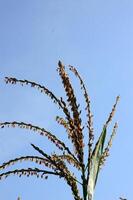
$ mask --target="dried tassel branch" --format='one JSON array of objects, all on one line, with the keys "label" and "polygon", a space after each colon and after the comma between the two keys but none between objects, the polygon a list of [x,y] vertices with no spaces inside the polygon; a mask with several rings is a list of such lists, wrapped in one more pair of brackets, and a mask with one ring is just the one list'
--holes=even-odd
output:
[{"label": "dried tassel branch", "polygon": [[63,178],[64,176],[64,178],[67,182],[69,186],[70,186],[73,193],[75,197],[74,196],[75,200],[80,200],[80,197],[79,197],[77,185],[75,180],[76,178],[72,176],[72,175],[68,169],[65,164],[56,154],[51,156],[45,153],[38,147],[33,144],[31,144],[33,148],[37,151],[42,155],[48,159],[51,163],[53,165],[56,167],[55,171],[60,173]]},{"label": "dried tassel branch", "polygon": [[61,150],[64,151],[62,150],[66,150],[68,153],[69,154],[76,160],[77,160],[70,150],[65,144],[65,143],[60,140],[54,135],[48,131],[43,128],[41,128],[37,126],[23,122],[20,122],[15,121],[11,122],[4,122],[0,123],[0,127],[2,128],[7,127],[13,127],[13,128],[17,127],[30,130],[34,131],[39,133],[40,135],[45,136],[53,143]]},{"label": "dried tassel branch", "polygon": [[46,167],[54,169],[54,165],[53,167],[52,165],[49,161],[49,160],[46,159],[41,157],[35,156],[21,156],[23,157],[16,158],[12,160],[8,160],[10,161],[4,163],[0,166],[0,170],[6,169],[6,168],[11,166],[12,165],[16,164],[18,162],[29,161],[37,163],[37,164],[46,166]]},{"label": "dried tassel branch", "polygon": [[18,83],[21,84],[22,86],[25,85],[29,85],[34,88],[38,89],[40,92],[44,93],[50,97],[54,102],[54,103],[58,104],[59,108],[61,108],[66,116],[68,120],[71,120],[70,114],[67,108],[65,103],[62,98],[60,99],[59,99],[47,88],[37,83],[27,80],[21,80],[11,77],[5,77],[5,81],[7,85],[8,83],[12,84],[16,84]]},{"label": "dried tassel branch", "polygon": [[61,101],[62,109],[65,115],[68,122],[73,122],[73,118],[72,120],[71,115],[67,107],[67,105],[65,101],[64,101],[62,97],[61,96],[60,101]]},{"label": "dried tassel branch", "polygon": [[56,167],[55,168],[54,170],[57,172],[58,170],[66,180],[68,176],[75,181],[77,179],[73,177],[70,172],[66,166],[64,162],[58,155],[54,154],[51,156],[47,154],[38,147],[33,144],[31,144],[33,148],[37,151],[42,155],[47,158],[52,165]]},{"label": "dried tassel branch", "polygon": [[54,93],[50,91],[50,90],[43,86],[37,83],[27,80],[22,80],[11,77],[5,77],[5,81],[7,85],[8,83],[12,84],[16,84],[18,83],[22,85],[22,86],[25,85],[29,85],[34,88],[38,89],[41,93],[44,93],[50,97],[54,102],[55,103],[56,103],[60,106],[58,107],[62,107],[60,100],[53,94]]},{"label": "dried tassel branch", "polygon": [[41,128],[37,126],[23,122],[20,122],[14,121],[12,122],[6,122],[0,123],[0,127],[2,128],[6,127],[10,127],[14,128],[19,127],[19,128],[31,130],[39,133],[40,135],[45,136],[52,142],[61,150],[63,150],[63,147],[62,142],[57,139],[56,136],[47,131],[43,128]]},{"label": "dried tassel branch", "polygon": [[73,114],[74,125],[75,131],[73,131],[73,140],[78,158],[81,163],[83,163],[83,145],[84,147],[83,140],[83,136],[82,132],[81,123],[80,112],[78,111],[78,107],[75,95],[74,96],[74,91],[71,84],[68,76],[66,72],[65,71],[64,65],[59,61],[58,65],[59,69],[58,67],[59,74],[62,80],[62,82],[64,86],[66,92],[67,98],[68,96],[67,101],[68,101],[70,106],[71,106],[71,110]]},{"label": "dried tassel branch", "polygon": [[81,170],[81,167],[78,162],[75,161],[72,156],[71,156],[67,154],[62,155],[58,155],[56,154],[57,157],[64,161],[67,161],[67,163],[71,164],[79,170]]},{"label": "dried tassel branch", "polygon": [[105,124],[106,128],[110,122],[111,122],[113,117],[115,113],[117,104],[120,98],[120,96],[118,96],[117,95],[116,100],[115,104],[114,104],[111,112]]},{"label": "dried tassel branch", "polygon": [[[76,143],[77,145],[77,141],[76,137],[77,137],[75,133],[76,133],[74,122],[74,121],[71,117],[70,112],[68,111],[66,103],[64,102],[62,98],[61,97],[61,101],[63,105],[64,110],[63,110],[66,115],[66,118],[69,128],[68,134],[69,132],[68,136],[69,134],[68,138],[70,138],[73,145],[74,144],[73,148],[74,146],[74,151],[76,155],[78,154],[76,146],[77,146]],[[59,124],[59,119],[58,122]],[[83,131],[83,128],[82,129]]]},{"label": "dried tassel branch", "polygon": [[[63,173],[66,168],[66,166],[64,162],[62,162],[64,161],[59,158],[58,157],[55,153],[53,157],[53,155],[51,156],[47,154],[41,149],[33,144],[31,144],[32,147],[43,156],[47,159],[48,159],[50,163],[56,167],[56,170],[59,170]],[[65,171],[64,175],[65,177],[65,173],[66,173]],[[57,162],[58,161],[60,162]]]},{"label": "dried tassel branch", "polygon": [[88,155],[89,153],[89,158],[91,157],[92,151],[92,147],[94,139],[93,126],[93,120],[92,118],[93,116],[91,112],[90,103],[90,98],[87,92],[87,89],[86,88],[83,80],[79,74],[76,68],[70,65],[69,66],[70,71],[72,71],[79,80],[80,81],[81,89],[82,89],[84,93],[85,103],[86,101],[86,106],[85,110],[87,111],[87,126],[89,133],[89,141],[88,143],[89,151]]},{"label": "dried tassel branch", "polygon": [[116,131],[118,127],[118,125],[116,122],[115,125],[114,125],[112,133],[109,140],[106,148],[105,148],[101,157],[100,164],[100,168],[103,166],[106,160],[109,155],[109,152],[112,145],[113,139],[116,134]]},{"label": "dried tassel branch", "polygon": [[37,176],[35,177],[40,178],[38,177],[46,179],[49,177],[46,175],[56,175],[60,177],[60,178],[63,177],[67,180],[68,186],[69,184],[73,193],[74,197],[75,200],[83,200],[79,197],[78,192],[78,190],[76,185],[74,181],[71,177],[72,176],[66,175],[66,177],[62,176],[62,171],[61,173],[44,170],[41,170],[37,168],[33,169],[31,168],[27,168],[29,169],[21,169],[13,170],[3,173],[0,174],[0,181],[2,178],[6,178],[11,175],[18,175],[19,177],[24,176],[28,176],[26,177],[33,176]]},{"label": "dried tassel branch", "polygon": [[[54,165],[56,168],[56,170],[60,170],[63,174],[64,172],[63,176],[64,174],[64,177],[66,172],[63,171],[66,169],[66,166],[64,162],[62,162],[64,161],[59,158],[58,157],[55,153],[54,157],[53,155],[51,156],[47,154],[41,149],[33,144],[31,144],[32,147],[43,156],[47,159],[48,159],[50,163]],[[59,163],[56,161],[61,161]]]},{"label": "dried tassel branch", "polygon": [[59,171],[61,171],[63,173],[64,177],[67,175],[68,175],[72,176],[65,163],[63,160],[64,159],[62,159],[58,156],[55,154],[53,154],[50,159],[51,159],[51,161],[54,165],[55,163],[55,165]]},{"label": "dried tassel branch", "polygon": [[[55,162],[58,170],[62,173],[63,173],[63,176],[66,181],[67,181],[68,185],[70,185],[72,191],[74,196],[75,200],[81,200],[80,195],[79,197],[79,193],[76,182],[78,182],[76,179],[71,173],[68,169],[67,167],[61,158],[55,154],[53,155],[52,155],[51,159]],[[81,184],[80,181],[79,183]]]},{"label": "dried tassel branch", "polygon": [[70,129],[69,128],[68,122],[63,118],[58,116],[56,116],[56,122],[57,120],[58,124],[63,125],[66,130]]},{"label": "dried tassel branch", "polygon": [[11,175],[18,175],[20,177],[24,175],[28,177],[30,176],[34,176],[33,175],[37,177],[38,179],[38,177],[47,179],[49,177],[44,175],[56,175],[61,176],[61,175],[60,173],[56,173],[51,171],[43,170],[41,170],[37,168],[31,169],[33,168],[29,168],[27,169],[19,169],[13,170],[3,173],[0,174],[0,181],[2,178],[6,178]]},{"label": "dried tassel branch", "polygon": [[[63,118],[58,116],[56,118],[57,123],[61,125],[65,128],[68,135],[68,140],[69,138],[72,142],[73,144],[73,134],[68,122],[65,122],[67,121]],[[78,158],[75,158],[75,162],[78,163],[80,162],[76,159]],[[78,165],[82,165],[80,164],[82,163],[78,164]],[[75,149],[75,151],[76,151],[76,150]]]},{"label": "dried tassel branch", "polygon": [[71,139],[72,141],[72,132],[68,122],[63,118],[58,116],[56,118],[57,123],[61,125],[65,128],[68,135],[68,139]]},{"label": "dried tassel branch", "polygon": [[[62,98],[61,97],[61,101],[63,106],[63,111],[66,116],[67,123],[67,127],[70,127],[68,128],[67,128],[68,138],[71,139],[72,144],[73,144],[75,155],[78,155],[77,146],[76,144],[78,144],[77,142],[76,133],[75,135],[76,130],[75,129],[74,120],[73,120],[69,111],[67,108],[67,106],[65,102],[64,102]],[[56,119],[58,123],[59,123],[65,127],[66,127],[66,124],[63,125],[63,119],[61,123],[61,119],[60,121],[59,119],[57,116],[58,119]],[[77,160],[77,159],[78,158],[74,159]]]}]

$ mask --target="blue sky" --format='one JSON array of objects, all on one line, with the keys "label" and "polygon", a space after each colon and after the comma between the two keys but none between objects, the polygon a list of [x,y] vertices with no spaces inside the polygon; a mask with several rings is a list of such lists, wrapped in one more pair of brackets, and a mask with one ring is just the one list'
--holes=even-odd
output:
[{"label": "blue sky", "polygon": [[[103,123],[105,122],[117,95],[122,96],[113,122],[118,121],[119,125],[118,131],[111,151],[111,155],[108,159],[105,166],[100,175],[95,194],[95,200],[100,200],[105,199],[112,200],[117,199],[122,196],[132,199],[133,193],[132,189],[133,181],[132,175],[133,163],[133,137],[132,133],[133,115],[133,63],[132,59],[133,51],[133,1],[129,0],[113,0],[109,1],[101,0],[70,0],[36,0],[25,0],[21,1],[13,0],[0,0],[0,91],[1,95],[0,114],[0,121],[16,120],[30,122],[39,125],[55,132],[59,137],[62,136],[62,130],[57,125],[54,120],[55,116],[59,114],[57,107],[45,96],[37,91],[26,87],[5,85],[4,80],[4,76],[15,76],[16,78],[33,80],[45,85],[59,96],[64,95],[63,87],[56,71],[57,64],[59,59],[63,61],[66,65],[70,64],[76,66],[80,73],[84,79],[90,95],[94,117],[94,126],[96,138],[100,133]],[[19,194],[23,200],[49,199],[62,199],[66,200],[71,199],[71,192],[64,182],[53,177],[49,177],[48,182],[34,178],[19,178],[14,176],[0,182],[0,195],[3,200],[15,200]],[[0,164],[12,158],[18,157],[22,155],[36,155],[30,144],[31,142],[41,147],[48,152],[53,152],[54,147],[48,143],[47,139],[41,137],[36,134],[28,134],[29,132],[18,129],[2,129],[0,132]],[[71,76],[78,96],[81,104],[83,104],[83,100],[80,95],[78,82]],[[19,164],[18,167],[32,165],[28,164]]]}]

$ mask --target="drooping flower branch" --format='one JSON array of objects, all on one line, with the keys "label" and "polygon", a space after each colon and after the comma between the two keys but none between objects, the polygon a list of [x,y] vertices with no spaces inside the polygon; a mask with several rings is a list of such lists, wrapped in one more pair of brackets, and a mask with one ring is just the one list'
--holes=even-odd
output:
[{"label": "drooping flower branch", "polygon": [[37,169],[39,168],[31,169],[33,168],[29,168],[27,169],[19,169],[13,170],[3,173],[0,174],[0,179],[5,178],[6,178],[10,175],[16,175],[20,177],[24,175],[28,177],[31,176],[36,176],[37,178],[41,177],[39,178],[43,178],[47,179],[49,177],[44,175],[50,175],[48,174],[52,175],[56,175],[60,176],[60,173],[56,173],[51,171],[43,170]]},{"label": "drooping flower branch", "polygon": [[0,126],[1,128],[8,127],[16,128],[17,127],[24,129],[33,130],[31,131],[38,132],[40,135],[45,136],[49,139],[47,140],[49,140],[57,146],[55,147],[58,147],[62,152],[63,150],[68,152],[68,154],[69,154],[76,160],[77,160],[70,150],[69,149],[65,144],[65,143],[60,140],[54,135],[48,131],[43,128],[41,128],[38,126],[37,126],[23,122],[20,122],[15,121],[11,122],[4,122],[2,123],[1,121]]},{"label": "drooping flower branch", "polygon": [[59,107],[62,107],[61,104],[60,100],[48,89],[46,87],[32,81],[26,80],[17,79],[13,77],[5,77],[5,81],[7,85],[8,83],[12,84],[16,84],[18,83],[22,85],[20,86],[29,85],[34,88],[38,89],[41,93],[44,93],[50,97],[53,101],[55,103],[59,105]]},{"label": "drooping flower branch", "polygon": [[44,166],[49,167],[49,163],[47,159],[37,156],[21,156],[23,157],[16,158],[4,163],[0,166],[0,170],[5,169],[8,167],[11,167],[9,166],[14,165],[19,162],[27,161],[34,162],[41,165],[46,165]]}]

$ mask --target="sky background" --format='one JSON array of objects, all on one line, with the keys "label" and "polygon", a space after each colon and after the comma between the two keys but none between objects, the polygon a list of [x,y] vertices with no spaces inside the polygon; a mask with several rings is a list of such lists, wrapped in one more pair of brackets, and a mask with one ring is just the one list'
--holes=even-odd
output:
[{"label": "sky background", "polygon": [[[6,85],[4,81],[4,76],[12,76],[21,79],[28,79],[42,84],[46,86],[59,96],[64,96],[64,91],[59,77],[56,71],[58,60],[62,60],[65,65],[70,64],[77,67],[85,82],[91,99],[94,122],[95,137],[98,137],[110,111],[117,95],[121,95],[121,100],[118,106],[117,112],[112,123],[111,128],[116,120],[119,126],[110,155],[103,170],[101,171],[95,193],[95,200],[117,200],[121,196],[126,197],[131,200],[133,196],[133,177],[132,173],[133,165],[133,133],[132,129],[133,121],[133,41],[133,0],[113,0],[109,1],[103,0],[35,0],[0,0],[0,121],[11,121],[15,120],[29,122],[40,126],[52,131],[61,138],[67,138],[63,129],[59,128],[55,121],[55,117],[60,113],[57,107],[53,104],[49,98],[35,90],[28,87]],[[23,177],[12,176],[0,182],[0,199],[5,200],[16,200],[18,196],[21,196],[22,200],[61,199],[65,200],[72,199],[69,187],[61,180],[51,177],[46,181],[33,177],[29,178]],[[0,164],[16,157],[27,155],[38,155],[29,144],[32,143],[41,147],[48,153],[55,151],[54,145],[50,145],[47,139],[29,131],[17,129],[6,128],[0,130]],[[76,79],[70,74],[78,98],[83,109],[84,107],[84,102],[79,89],[79,85]],[[19,167],[33,166],[29,163],[15,165]],[[14,165],[13,167],[8,169],[15,169]]]}]

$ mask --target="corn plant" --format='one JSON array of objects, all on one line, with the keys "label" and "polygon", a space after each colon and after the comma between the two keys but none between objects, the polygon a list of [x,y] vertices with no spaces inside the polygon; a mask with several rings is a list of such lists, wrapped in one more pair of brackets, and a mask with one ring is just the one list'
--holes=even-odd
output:
[{"label": "corn plant", "polygon": [[[86,118],[86,122],[83,127],[83,121],[81,118],[81,112],[79,104],[77,103],[77,99],[69,77],[66,71],[66,67],[59,61],[57,70],[62,81],[66,95],[67,100],[66,101],[61,97],[59,98],[52,92],[46,87],[34,82],[27,80],[20,80],[15,78],[9,77],[5,77],[5,82],[8,84],[19,84],[23,86],[30,86],[38,90],[48,96],[59,108],[63,112],[63,117],[59,116],[56,117],[56,120],[59,125],[63,126],[67,133],[68,139],[70,140],[71,146],[68,145],[54,134],[44,128],[24,122],[15,121],[11,121],[1,122],[0,125],[1,128],[8,127],[18,127],[24,129],[28,129],[37,133],[47,138],[57,148],[59,153],[54,153],[48,154],[34,144],[30,144],[41,156],[29,156],[29,155],[16,158],[2,164],[0,167],[1,170],[6,169],[10,166],[15,164],[20,161],[30,161],[38,164],[41,168],[29,168],[17,169],[0,173],[0,179],[5,178],[11,175],[16,175],[20,176],[25,175],[28,177],[33,176],[39,177],[43,179],[47,179],[51,175],[57,176],[64,179],[67,183],[71,189],[74,200],[93,200],[95,187],[97,182],[99,173],[106,160],[109,155],[109,151],[112,144],[112,141],[117,129],[117,123],[115,123],[109,141],[105,143],[107,131],[108,126],[112,119],[114,115],[119,97],[117,95],[116,101],[104,125],[103,125],[101,133],[97,141],[94,145],[93,115],[91,111],[90,98],[83,80],[75,67],[71,66],[68,66],[68,70],[70,70],[76,77],[79,81],[84,98],[86,106],[84,111]],[[81,178],[79,180],[72,170],[74,168],[78,170]],[[88,139],[87,144],[84,143],[85,131],[86,131]],[[87,157],[86,159],[85,152],[85,146],[87,149]],[[70,147],[73,146],[73,151]],[[73,168],[69,166],[72,164]],[[43,170],[41,167],[45,166]]]}]

